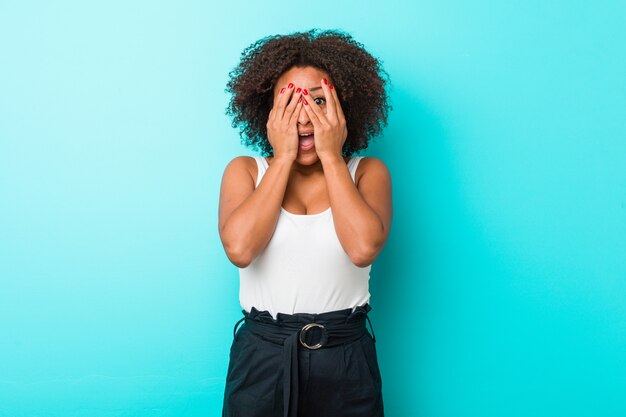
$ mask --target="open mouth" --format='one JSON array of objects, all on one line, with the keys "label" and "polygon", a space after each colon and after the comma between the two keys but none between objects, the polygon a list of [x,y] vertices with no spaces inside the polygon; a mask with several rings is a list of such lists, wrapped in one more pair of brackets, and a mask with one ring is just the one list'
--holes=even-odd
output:
[{"label": "open mouth", "polygon": [[313,132],[304,132],[299,134],[299,142],[300,148],[303,152],[309,150],[314,147],[314,136]]}]

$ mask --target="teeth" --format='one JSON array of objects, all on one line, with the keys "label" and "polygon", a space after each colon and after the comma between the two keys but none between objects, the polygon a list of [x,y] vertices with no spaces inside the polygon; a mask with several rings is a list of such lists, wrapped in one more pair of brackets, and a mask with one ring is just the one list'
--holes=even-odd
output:
[{"label": "teeth", "polygon": [[303,137],[307,136],[311,136],[312,134],[313,133],[310,133],[306,134],[300,134],[299,136]]}]

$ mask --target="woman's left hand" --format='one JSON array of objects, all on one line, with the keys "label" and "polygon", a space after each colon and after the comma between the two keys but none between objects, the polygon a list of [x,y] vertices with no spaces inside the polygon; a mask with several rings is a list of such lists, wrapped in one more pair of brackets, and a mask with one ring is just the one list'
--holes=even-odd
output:
[{"label": "woman's left hand", "polygon": [[[303,92],[303,107],[307,113],[314,127],[314,139],[316,152],[320,159],[336,157],[342,158],[342,149],[347,137],[347,129],[345,117],[340,104],[336,90],[332,84],[328,84],[326,79],[322,79],[321,84],[324,94],[324,98],[318,97],[314,99],[306,89]],[[326,102],[321,106],[315,101],[322,98]]]}]

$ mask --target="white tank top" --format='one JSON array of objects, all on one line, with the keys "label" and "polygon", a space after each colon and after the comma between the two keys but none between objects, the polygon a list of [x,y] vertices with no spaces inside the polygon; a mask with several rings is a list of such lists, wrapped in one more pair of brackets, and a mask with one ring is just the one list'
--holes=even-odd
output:
[{"label": "white tank top", "polygon": [[[258,310],[268,310],[275,319],[278,312],[289,314],[300,313],[319,313],[357,307],[370,301],[369,284],[371,265],[362,268],[353,264],[341,245],[334,227],[331,207],[322,212],[309,215],[292,214],[281,207],[279,216],[273,236],[264,250],[246,268],[239,268],[240,276],[240,303],[242,308],[249,312],[253,306]],[[257,188],[269,165],[264,157],[256,156],[258,171],[256,186]],[[358,164],[363,157],[357,156],[350,159],[347,164],[353,182]]]}]

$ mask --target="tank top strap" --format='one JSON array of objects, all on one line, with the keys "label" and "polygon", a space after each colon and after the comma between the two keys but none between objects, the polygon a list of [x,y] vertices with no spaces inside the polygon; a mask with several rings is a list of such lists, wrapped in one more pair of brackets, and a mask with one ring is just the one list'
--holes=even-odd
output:
[{"label": "tank top strap", "polygon": [[364,158],[363,156],[354,156],[348,161],[347,165],[352,178],[353,182],[356,183],[356,178],[355,180],[356,175],[356,171],[360,160]]},{"label": "tank top strap", "polygon": [[269,166],[269,165],[266,159],[262,156],[254,156],[255,159],[257,164],[257,178],[255,186],[256,189],[260,183],[262,178],[266,171]]}]

